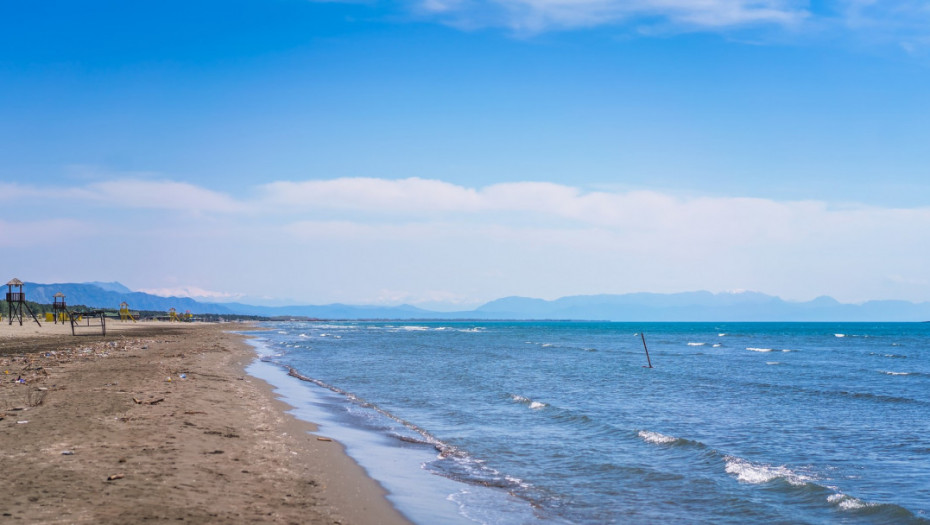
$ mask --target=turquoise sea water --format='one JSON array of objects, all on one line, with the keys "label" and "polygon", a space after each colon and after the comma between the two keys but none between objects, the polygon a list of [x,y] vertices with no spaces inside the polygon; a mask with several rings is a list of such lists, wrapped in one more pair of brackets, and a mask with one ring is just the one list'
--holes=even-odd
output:
[{"label": "turquoise sea water", "polygon": [[[267,332],[254,333],[263,362],[249,371],[278,384],[298,415],[321,423],[321,433],[336,437],[391,493],[396,506],[417,523],[830,523],[930,523],[930,324],[719,323],[451,322],[411,322],[269,323]],[[639,333],[644,332],[654,368],[648,369]],[[283,374],[288,367],[305,381]]]}]

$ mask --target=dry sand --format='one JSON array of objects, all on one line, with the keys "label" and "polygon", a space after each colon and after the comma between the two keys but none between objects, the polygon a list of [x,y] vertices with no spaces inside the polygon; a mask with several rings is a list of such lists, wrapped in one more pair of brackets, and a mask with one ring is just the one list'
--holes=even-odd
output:
[{"label": "dry sand", "polygon": [[242,336],[227,332],[248,327],[240,325],[157,323],[107,323],[107,336],[70,336],[70,326],[28,323],[9,326],[4,318],[0,332],[0,522],[39,523],[296,523],[395,524],[410,523],[386,501],[383,490],[336,444],[307,433],[315,428],[284,413],[287,407],[275,399],[268,384],[242,372],[255,355]]}]

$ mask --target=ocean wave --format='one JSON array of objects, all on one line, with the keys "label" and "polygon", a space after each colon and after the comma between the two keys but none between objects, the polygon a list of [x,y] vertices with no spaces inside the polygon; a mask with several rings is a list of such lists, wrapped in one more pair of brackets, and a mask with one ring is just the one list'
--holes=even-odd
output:
[{"label": "ocean wave", "polygon": [[885,523],[927,523],[926,518],[917,516],[911,511],[897,504],[869,502],[838,491],[826,498],[827,502],[842,511],[869,516],[871,521]]},{"label": "ocean wave", "polygon": [[655,445],[671,446],[694,447],[704,450],[707,446],[700,442],[678,437],[666,435],[661,433],[647,430],[640,430],[636,432],[636,436],[647,443]]},{"label": "ocean wave", "polygon": [[678,438],[651,431],[641,430],[636,434],[647,443],[660,444],[670,444],[676,442]]},{"label": "ocean wave", "polygon": [[907,376],[913,374],[910,372],[904,372],[884,371],[879,371],[882,373],[887,375],[896,376]]},{"label": "ocean wave", "polygon": [[836,493],[828,496],[827,501],[843,510],[856,510],[864,508],[868,506],[874,506],[874,504],[864,502],[857,498],[841,493]]},{"label": "ocean wave", "polygon": [[724,337],[728,335],[727,333],[718,333],[718,337]]},{"label": "ocean wave", "polygon": [[688,341],[687,346],[706,346],[707,344],[708,343],[700,342],[689,342]]},{"label": "ocean wave", "polygon": [[539,401],[535,401],[526,397],[515,394],[511,394],[511,399],[516,402],[527,405],[531,409],[536,410],[544,408],[550,405]]},{"label": "ocean wave", "polygon": [[782,363],[775,361],[768,361],[767,360],[766,365],[779,365]]},{"label": "ocean wave", "polygon": [[[313,324],[313,328],[321,329],[332,330],[353,331],[358,329],[358,327],[353,325],[333,324]],[[368,326],[369,329],[376,328]]]},{"label": "ocean wave", "polygon": [[906,397],[894,396],[864,392],[839,391],[830,393],[836,393],[842,396],[849,397],[856,399],[871,400],[892,403],[926,403],[926,401]]},{"label": "ocean wave", "polygon": [[753,463],[744,459],[732,456],[724,456],[725,466],[725,472],[736,477],[738,481],[751,484],[763,484],[778,479],[783,479],[792,485],[804,485],[813,479],[808,476],[797,473],[784,466],[775,466],[757,463]]},{"label": "ocean wave", "polygon": [[846,334],[838,333],[833,335],[836,336],[834,337],[841,338],[846,337]]},{"label": "ocean wave", "polygon": [[714,348],[718,348],[723,346],[723,345],[719,343],[716,343],[711,346]]},{"label": "ocean wave", "polygon": [[775,349],[769,348],[748,347],[747,346],[746,350],[757,352],[773,352],[774,350]]}]

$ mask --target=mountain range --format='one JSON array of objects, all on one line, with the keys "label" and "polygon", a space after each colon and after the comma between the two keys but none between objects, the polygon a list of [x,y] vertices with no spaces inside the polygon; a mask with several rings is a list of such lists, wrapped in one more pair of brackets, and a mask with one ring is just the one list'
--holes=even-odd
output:
[{"label": "mountain range", "polygon": [[387,306],[333,304],[324,305],[258,306],[239,303],[206,303],[183,297],[165,297],[133,291],[118,282],[91,282],[50,284],[24,283],[27,300],[51,304],[55,293],[62,292],[69,304],[78,304],[96,308],[116,308],[124,301],[134,310],[166,311],[173,307],[179,312],[249,315],[272,317],[304,317],[324,319],[468,319],[491,320],[498,319],[519,320],[542,319],[574,320],[699,322],[704,321],[845,321],[902,322],[930,320],[930,302],[916,303],[904,301],[871,301],[860,304],[842,303],[826,295],[806,302],[794,302],[756,292],[713,293],[705,291],[666,294],[642,293],[569,296],[553,300],[547,300],[523,297],[506,297],[489,302],[473,310],[453,312],[436,312],[409,305]]}]

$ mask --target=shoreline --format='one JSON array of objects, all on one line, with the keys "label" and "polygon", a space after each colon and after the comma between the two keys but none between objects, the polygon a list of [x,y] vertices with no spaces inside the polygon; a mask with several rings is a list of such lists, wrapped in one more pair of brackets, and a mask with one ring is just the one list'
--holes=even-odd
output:
[{"label": "shoreline", "polygon": [[106,335],[73,337],[63,325],[0,324],[0,468],[4,473],[0,488],[8,496],[0,502],[0,515],[26,522],[61,523],[119,523],[144,521],[186,521],[220,523],[379,523],[387,525],[411,523],[387,500],[386,491],[346,454],[341,443],[311,434],[317,427],[288,413],[293,407],[280,400],[271,384],[245,371],[258,357],[246,339],[253,326],[241,324],[110,323]]}]

